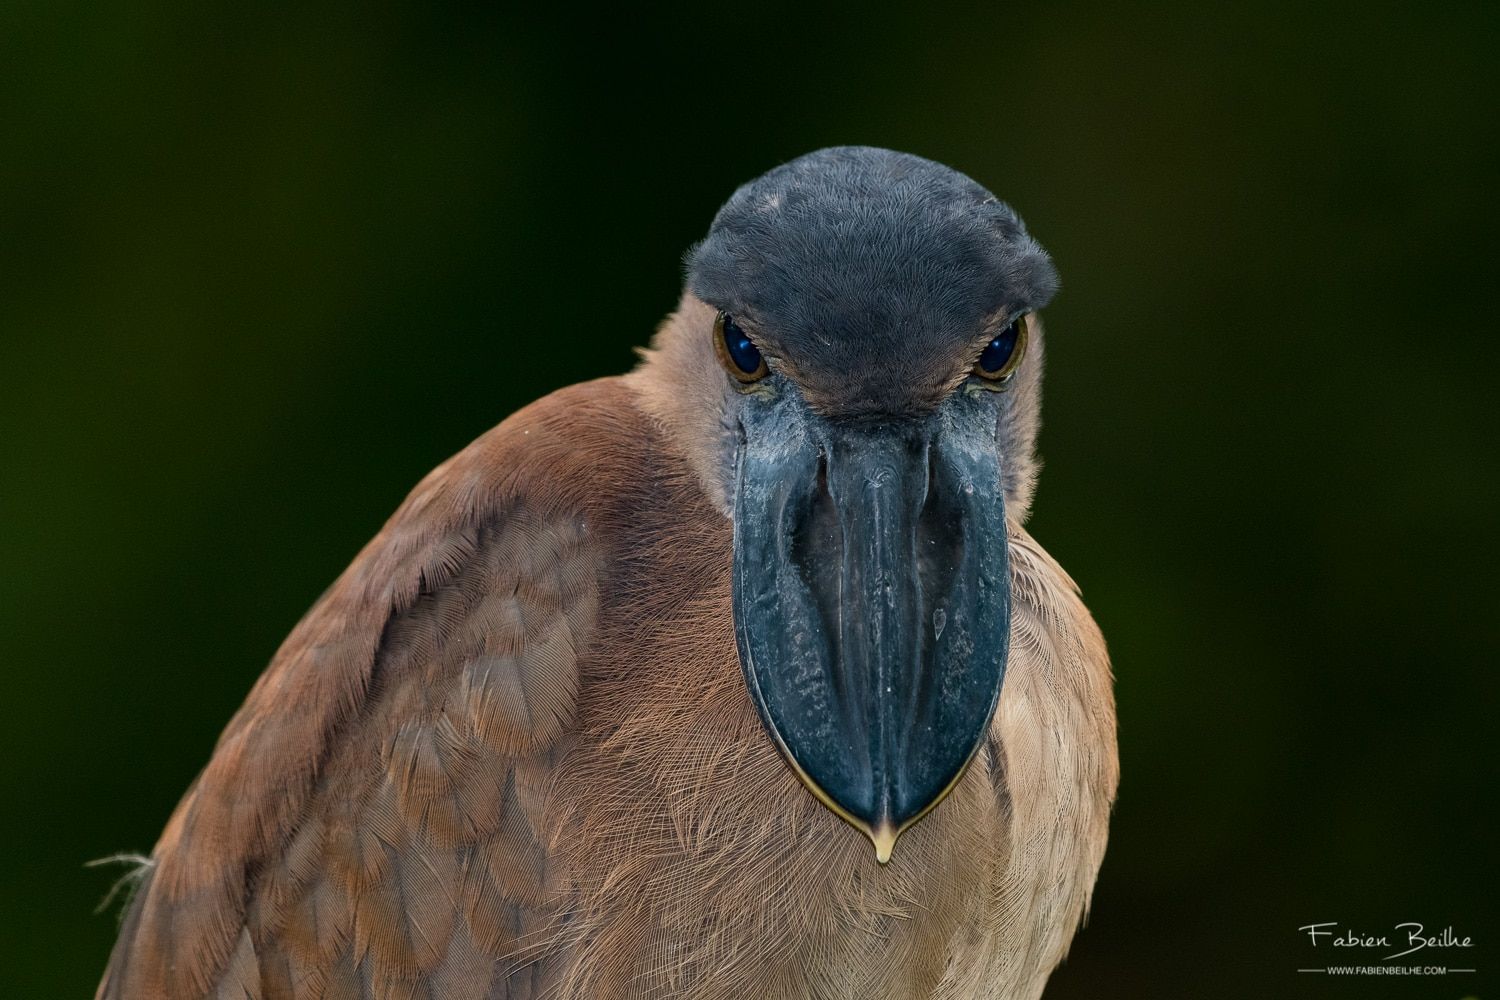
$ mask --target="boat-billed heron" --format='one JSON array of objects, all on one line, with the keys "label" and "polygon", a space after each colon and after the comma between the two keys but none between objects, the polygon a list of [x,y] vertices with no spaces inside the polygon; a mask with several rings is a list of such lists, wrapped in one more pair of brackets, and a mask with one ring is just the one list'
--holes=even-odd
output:
[{"label": "boat-billed heron", "polygon": [[830,148],[790,161],[737,190],[688,257],[685,294],[633,372],[563,389],[519,411],[427,477],[287,638],[170,820],[141,875],[98,995],[103,998],[898,998],[1036,998],[1084,915],[1102,856],[1117,774],[1111,675],[1102,639],[1068,576],[1023,529],[1033,490],[1044,337],[1037,313],[1057,286],[1052,262],[1009,207],[965,175],[918,157],[872,148]]}]

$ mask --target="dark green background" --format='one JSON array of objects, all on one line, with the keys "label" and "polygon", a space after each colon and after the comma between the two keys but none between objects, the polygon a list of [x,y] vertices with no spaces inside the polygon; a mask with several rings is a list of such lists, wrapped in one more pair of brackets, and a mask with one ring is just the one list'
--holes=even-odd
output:
[{"label": "dark green background", "polygon": [[[590,15],[486,14],[433,4],[266,8],[21,2],[0,12],[0,554],[0,996],[77,997],[90,993],[104,963],[115,919],[90,915],[113,875],[81,864],[123,848],[146,850],[282,635],[426,470],[527,400],[579,379],[623,371],[677,296],[680,256],[737,183],[810,148],[849,141],[894,146],[956,165],[1014,204],[1059,263],[1065,286],[1051,310],[1043,477],[1032,527],[1077,579],[1111,643],[1118,679],[1124,783],[1092,919],[1048,997],[1461,997],[1500,982],[1496,852],[1497,568],[1496,327],[1497,5],[1235,5],[1069,3],[1030,8],[865,3],[856,14],[820,13],[809,4]],[[1333,981],[1292,971],[1327,960],[1295,928],[1325,919],[1376,932],[1409,919],[1474,935],[1479,947],[1444,962],[1481,971],[1445,979]]]}]

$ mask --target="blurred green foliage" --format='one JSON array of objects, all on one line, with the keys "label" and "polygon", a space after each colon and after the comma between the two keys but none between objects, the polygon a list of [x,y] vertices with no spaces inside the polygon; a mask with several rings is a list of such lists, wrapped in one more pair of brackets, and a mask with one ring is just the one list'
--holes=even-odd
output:
[{"label": "blurred green foliage", "polygon": [[1328,919],[1376,929],[1409,919],[1475,934],[1479,980],[1359,981],[1336,995],[1454,997],[1498,978],[1495,853],[1497,660],[1496,181],[1500,174],[1496,4],[1238,4],[862,5],[852,14],[784,2],[712,11],[628,5],[569,20],[556,5],[506,13],[438,4],[283,5],[19,3],[0,7],[0,583],[1,996],[87,996],[103,967],[115,921],[90,914],[112,877],[82,862],[123,849],[146,850],[282,635],[426,470],[527,400],[570,382],[623,370],[677,296],[681,256],[735,185],[799,152],[844,141],[889,145],[956,165],[1014,204],[1058,261],[1065,287],[1048,314],[1050,373],[1035,533],[1078,579],[1113,645],[1125,779],[1092,919],[1048,997],[1280,997],[1329,995],[1330,983],[1292,972],[1311,957],[1297,926]]}]

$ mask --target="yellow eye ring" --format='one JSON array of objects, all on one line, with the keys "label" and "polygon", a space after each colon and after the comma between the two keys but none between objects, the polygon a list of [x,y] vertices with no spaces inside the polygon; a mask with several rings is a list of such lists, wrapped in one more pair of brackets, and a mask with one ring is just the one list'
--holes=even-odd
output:
[{"label": "yellow eye ring", "polygon": [[716,352],[722,365],[731,376],[741,383],[748,384],[761,380],[770,372],[760,351],[738,324],[726,313],[721,311],[717,315],[714,326],[713,336]]},{"label": "yellow eye ring", "polygon": [[971,372],[991,388],[1001,389],[1010,379],[1024,358],[1029,334],[1029,314],[1022,314],[1005,327],[987,343]]}]

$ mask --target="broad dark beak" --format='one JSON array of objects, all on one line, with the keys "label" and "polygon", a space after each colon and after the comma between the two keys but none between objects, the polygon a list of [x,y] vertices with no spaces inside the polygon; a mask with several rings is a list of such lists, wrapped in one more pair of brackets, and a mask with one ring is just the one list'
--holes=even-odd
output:
[{"label": "broad dark beak", "polygon": [[803,783],[829,808],[869,836],[882,863],[888,861],[898,836],[943,800],[985,738],[1003,680],[1009,633],[1007,546],[993,404],[960,392],[936,414],[918,421],[844,425],[812,415],[797,399],[746,399],[737,461],[734,518],[734,612],[739,652],[751,695],[770,734]]}]

